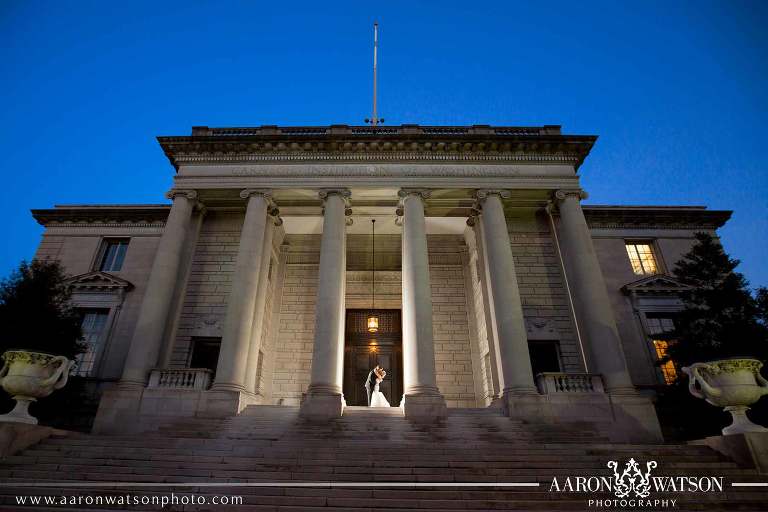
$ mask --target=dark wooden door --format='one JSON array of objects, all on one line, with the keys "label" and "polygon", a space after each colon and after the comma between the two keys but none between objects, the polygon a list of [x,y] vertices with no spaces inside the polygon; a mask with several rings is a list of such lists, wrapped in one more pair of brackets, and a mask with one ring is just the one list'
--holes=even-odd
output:
[{"label": "dark wooden door", "polygon": [[368,333],[366,319],[371,310],[347,310],[345,336],[344,387],[344,394],[347,405],[354,406],[367,406],[367,395],[364,385],[369,372],[378,364],[387,371],[387,376],[380,386],[380,390],[385,396],[392,406],[399,406],[403,394],[402,373],[401,310],[375,310],[379,318],[379,331],[375,333]]}]

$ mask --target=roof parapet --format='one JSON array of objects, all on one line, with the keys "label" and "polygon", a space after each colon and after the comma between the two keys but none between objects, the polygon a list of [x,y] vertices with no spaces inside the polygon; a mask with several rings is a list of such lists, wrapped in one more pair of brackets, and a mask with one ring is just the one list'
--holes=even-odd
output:
[{"label": "roof parapet", "polygon": [[291,136],[353,135],[427,135],[454,136],[471,135],[524,136],[561,135],[561,125],[546,125],[539,127],[501,126],[480,125],[464,126],[421,126],[417,124],[404,124],[399,126],[355,126],[345,125],[280,127],[276,125],[264,125],[257,127],[238,127],[216,128],[205,126],[193,126],[191,136],[196,137],[234,137],[276,135]]}]

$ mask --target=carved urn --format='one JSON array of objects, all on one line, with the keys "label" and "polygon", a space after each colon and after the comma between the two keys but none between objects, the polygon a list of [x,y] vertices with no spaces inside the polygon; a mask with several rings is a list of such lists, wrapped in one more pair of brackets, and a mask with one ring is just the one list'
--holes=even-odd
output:
[{"label": "carved urn", "polygon": [[49,395],[55,390],[62,388],[67,383],[69,372],[73,362],[63,356],[57,356],[45,353],[20,350],[9,350],[4,353],[2,357],[4,364],[0,372],[0,386],[16,400],[16,406],[12,411],[4,415],[0,415],[0,421],[37,424],[38,420],[29,414],[28,409],[31,402]]},{"label": "carved urn", "polygon": [[730,435],[748,432],[768,432],[768,429],[751,422],[746,415],[747,409],[764,395],[768,394],[768,382],[760,373],[763,364],[756,359],[740,358],[734,358],[701,363],[696,363],[682,369],[689,377],[689,391],[696,397],[705,399],[708,403],[723,408],[730,413],[733,419],[732,424],[722,430],[723,435]]}]

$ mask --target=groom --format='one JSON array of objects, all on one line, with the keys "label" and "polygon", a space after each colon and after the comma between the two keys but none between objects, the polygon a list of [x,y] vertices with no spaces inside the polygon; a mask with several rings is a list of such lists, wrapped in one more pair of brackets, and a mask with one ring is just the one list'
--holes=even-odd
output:
[{"label": "groom", "polygon": [[372,390],[375,385],[375,381],[378,372],[384,369],[380,365],[376,365],[369,373],[366,380],[365,384],[365,388],[367,393],[367,404],[370,408],[371,400],[371,396]]}]

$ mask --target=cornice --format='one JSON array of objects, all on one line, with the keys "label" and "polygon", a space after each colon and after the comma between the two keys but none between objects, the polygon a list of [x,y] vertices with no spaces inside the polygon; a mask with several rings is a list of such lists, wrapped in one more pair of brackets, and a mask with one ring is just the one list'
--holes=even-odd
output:
[{"label": "cornice", "polygon": [[50,209],[35,209],[31,210],[32,215],[38,223],[44,226],[55,225],[59,227],[82,227],[94,224],[100,227],[154,227],[163,226],[170,211],[170,205],[149,205],[145,206],[131,205],[108,205],[102,206],[84,205],[82,206],[71,206],[57,207]]},{"label": "cornice", "polygon": [[716,229],[722,227],[730,218],[732,212],[725,210],[708,210],[703,207],[668,207],[650,206],[646,207],[596,206],[582,206],[588,224],[591,229]]},{"label": "cornice", "polygon": [[428,161],[565,163],[578,167],[588,154],[597,137],[589,135],[561,135],[559,126],[527,127],[454,126],[432,127],[420,127],[416,125],[403,125],[399,127],[357,127],[353,126],[222,128],[194,127],[191,136],[158,136],[158,141],[174,167],[185,164],[256,162],[421,162]]}]

